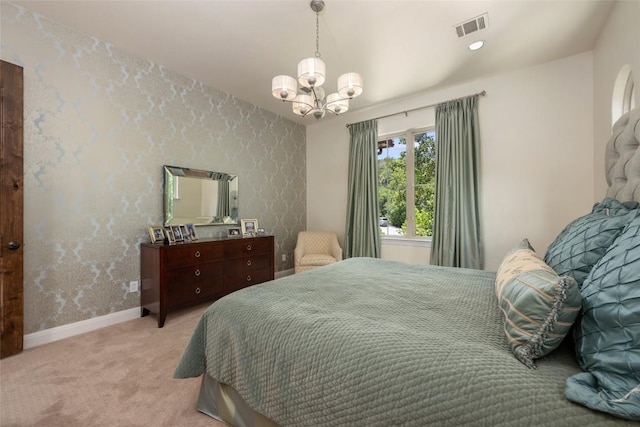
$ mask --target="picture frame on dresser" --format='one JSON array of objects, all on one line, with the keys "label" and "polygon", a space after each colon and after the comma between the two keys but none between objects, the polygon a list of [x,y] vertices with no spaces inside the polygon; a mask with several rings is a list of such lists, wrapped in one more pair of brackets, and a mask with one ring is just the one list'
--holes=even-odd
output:
[{"label": "picture frame on dresser", "polygon": [[228,235],[231,237],[236,237],[241,235],[241,229],[239,228],[229,228],[228,231]]},{"label": "picture frame on dresser", "polygon": [[257,231],[258,227],[258,220],[256,219],[241,219],[241,224],[242,234],[245,235],[254,235]]},{"label": "picture frame on dresser", "polygon": [[151,239],[151,242],[155,244],[164,242],[164,238],[165,238],[163,227],[159,225],[154,225],[148,227],[149,234]]},{"label": "picture frame on dresser", "polygon": [[180,225],[180,230],[182,235],[183,241],[184,242],[190,242],[191,240],[188,230],[187,231],[186,225]]},{"label": "picture frame on dresser", "polygon": [[180,225],[173,225],[171,226],[172,234],[173,232],[175,242],[181,242],[184,240],[183,235],[183,233]]},{"label": "picture frame on dresser", "polygon": [[194,241],[198,240],[197,232],[196,232],[194,224],[185,224],[185,228],[186,236],[188,236],[189,240]]},{"label": "picture frame on dresser", "polygon": [[166,227],[165,228],[165,235],[169,244],[173,244],[176,242],[175,239],[173,232],[170,226]]}]

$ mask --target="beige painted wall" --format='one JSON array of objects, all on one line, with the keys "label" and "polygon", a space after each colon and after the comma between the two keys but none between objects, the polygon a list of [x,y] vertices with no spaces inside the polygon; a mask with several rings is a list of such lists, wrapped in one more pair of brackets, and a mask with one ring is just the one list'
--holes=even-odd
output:
[{"label": "beige painted wall", "polygon": [[[343,241],[346,211],[348,156],[349,135],[346,124],[426,105],[487,90],[487,96],[480,99],[481,165],[481,219],[487,270],[495,270],[506,252],[524,237],[528,237],[541,254],[568,222],[591,209],[593,190],[593,133],[592,122],[593,102],[592,53],[588,52],[542,65],[498,75],[454,87],[425,93],[364,111],[358,111],[307,126],[307,225],[309,229],[322,229],[336,231]],[[421,113],[411,113],[408,118],[382,119],[379,124],[380,133],[405,127],[433,125],[434,115],[428,110]],[[382,244],[384,258],[414,260],[429,254],[425,247],[400,248]]]},{"label": "beige painted wall", "polygon": [[614,84],[620,70],[625,64],[630,65],[633,73],[636,98],[636,105],[640,105],[640,1],[618,1],[600,35],[594,50],[594,114],[593,118],[594,128],[594,201],[601,200],[605,195],[607,186],[605,175],[604,155],[606,144],[611,134],[612,116],[612,96]]},{"label": "beige painted wall", "polygon": [[[305,131],[304,127],[171,71],[4,1],[1,10],[1,58],[24,67],[25,101],[24,155],[25,223],[24,261],[25,273],[25,330],[26,334],[140,306],[139,293],[128,293],[128,281],[139,279],[139,243],[150,241],[146,226],[162,221],[162,164],[166,164],[231,173],[239,176],[239,216],[259,219],[259,224],[276,236],[276,270],[292,268],[292,256],[298,231],[306,227]],[[225,226],[198,227],[201,238],[226,232]],[[289,255],[287,264],[280,262],[281,254]]]},{"label": "beige painted wall", "polygon": [[[604,197],[607,185],[604,174],[604,150],[611,132],[611,98],[616,76],[625,63],[632,67],[636,91],[636,106],[640,104],[640,1],[618,1],[614,7],[593,51],[540,66],[508,73],[446,89],[429,92],[363,111],[354,112],[331,121],[321,122],[307,128],[308,194],[308,228],[334,230],[343,238],[344,228],[348,150],[348,133],[346,124],[470,94],[485,89],[489,95],[480,101],[482,152],[482,195],[484,239],[487,270],[496,269],[504,253],[522,236],[529,237],[539,253],[544,253],[548,245],[567,222],[589,210],[592,204]],[[389,244],[383,243],[382,258],[415,262],[428,262],[429,246]],[[433,124],[432,109],[409,116],[382,120],[379,124],[380,133]]]}]

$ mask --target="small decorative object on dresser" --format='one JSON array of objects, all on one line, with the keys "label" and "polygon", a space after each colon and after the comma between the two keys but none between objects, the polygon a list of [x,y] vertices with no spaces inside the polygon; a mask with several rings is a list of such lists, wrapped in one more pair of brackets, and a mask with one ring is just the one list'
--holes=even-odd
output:
[{"label": "small decorative object on dresser", "polygon": [[181,242],[184,240],[181,227],[180,225],[172,225],[171,228],[172,232],[174,236],[175,242]]},{"label": "small decorative object on dresser", "polygon": [[241,235],[241,231],[240,228],[230,228],[228,231],[229,236],[235,237]]},{"label": "small decorative object on dresser", "polygon": [[192,241],[191,237],[186,227],[186,225],[179,225],[183,239],[184,242],[188,242]]},{"label": "small decorative object on dresser", "polygon": [[241,223],[242,233],[244,235],[254,235],[256,232],[258,228],[258,220],[256,219],[241,219]]},{"label": "small decorative object on dresser", "polygon": [[176,308],[200,303],[221,297],[239,289],[274,279],[274,236],[248,237],[238,239],[218,238],[204,238],[194,242],[189,242],[178,245],[158,244],[141,244],[141,315],[145,316],[152,312],[158,314],[158,328],[163,326],[168,312]]},{"label": "small decorative object on dresser", "polygon": [[189,240],[193,241],[198,240],[198,237],[195,228],[194,224],[185,224],[186,233],[189,238]]},{"label": "small decorative object on dresser", "polygon": [[167,241],[169,244],[173,244],[176,242],[175,239],[173,232],[170,226],[166,226],[164,230]]},{"label": "small decorative object on dresser", "polygon": [[163,227],[161,226],[149,226],[148,229],[152,243],[156,244],[157,243],[162,243],[164,240],[165,235],[164,237]]}]

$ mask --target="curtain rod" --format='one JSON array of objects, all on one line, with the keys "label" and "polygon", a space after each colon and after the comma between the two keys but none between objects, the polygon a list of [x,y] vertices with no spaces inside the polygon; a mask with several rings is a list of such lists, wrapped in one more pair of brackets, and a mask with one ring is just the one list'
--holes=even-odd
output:
[{"label": "curtain rod", "polygon": [[[456,98],[441,102],[411,109],[398,112],[382,116],[376,117],[372,119],[367,120],[377,120],[394,116],[402,114],[408,115],[408,113],[434,107],[442,103],[447,102],[454,101],[466,98],[472,96],[485,96],[487,91],[483,90],[483,91],[467,96]],[[349,127],[356,123],[350,123],[345,126]]]}]

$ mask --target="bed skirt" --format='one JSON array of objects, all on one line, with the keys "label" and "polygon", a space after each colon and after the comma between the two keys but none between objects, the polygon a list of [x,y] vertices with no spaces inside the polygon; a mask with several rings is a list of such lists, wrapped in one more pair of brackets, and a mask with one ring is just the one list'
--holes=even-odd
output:
[{"label": "bed skirt", "polygon": [[198,400],[197,409],[201,412],[228,425],[236,427],[279,427],[276,423],[261,414],[254,411],[244,400],[235,389],[228,385],[219,382],[207,374],[203,374],[201,386]]}]

